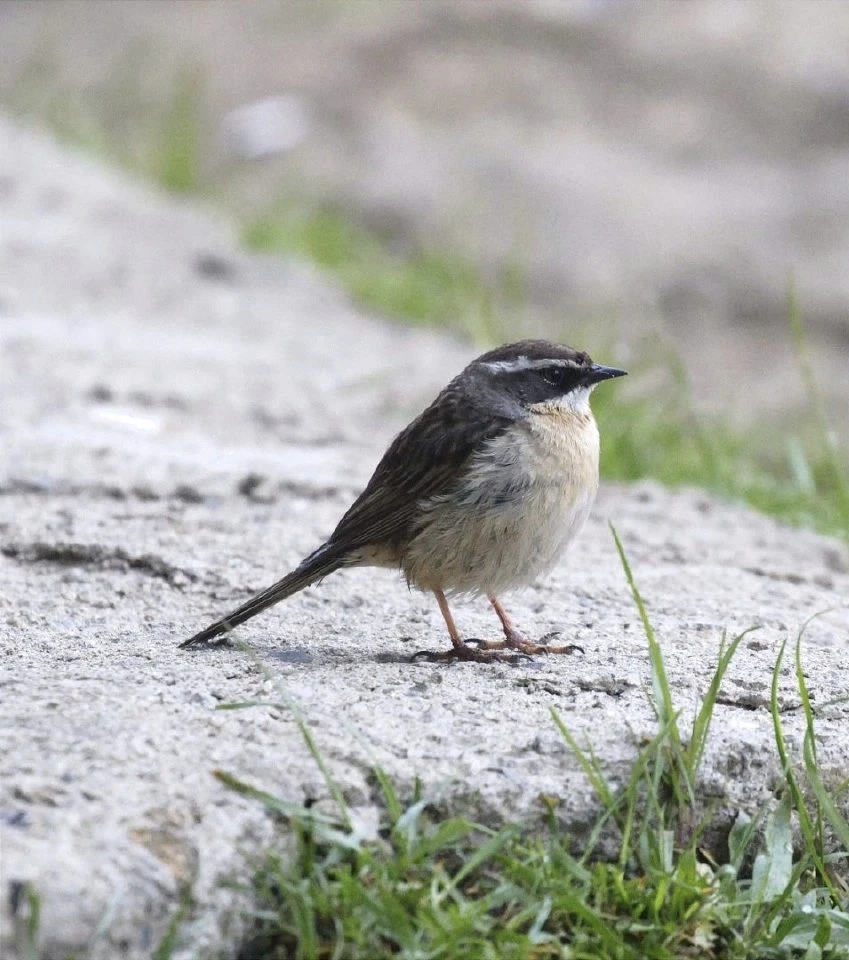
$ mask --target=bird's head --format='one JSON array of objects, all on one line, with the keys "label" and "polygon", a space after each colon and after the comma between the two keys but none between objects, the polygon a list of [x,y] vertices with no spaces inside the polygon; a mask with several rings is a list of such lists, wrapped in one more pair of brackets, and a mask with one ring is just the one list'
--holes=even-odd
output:
[{"label": "bird's head", "polygon": [[589,412],[589,396],[596,385],[604,380],[625,376],[627,371],[594,363],[588,354],[566,346],[542,340],[526,340],[501,346],[479,357],[474,363],[477,375],[491,392],[527,409],[556,409],[586,416]]}]

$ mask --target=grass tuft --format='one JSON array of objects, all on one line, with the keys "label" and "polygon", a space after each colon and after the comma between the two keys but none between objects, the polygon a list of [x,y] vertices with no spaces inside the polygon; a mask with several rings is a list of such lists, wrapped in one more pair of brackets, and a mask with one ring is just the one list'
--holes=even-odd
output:
[{"label": "grass tuft", "polygon": [[198,69],[184,69],[174,77],[170,98],[164,106],[159,123],[159,130],[149,138],[150,147],[148,151],[147,168],[153,179],[166,189],[179,194],[197,194],[203,191],[202,159],[203,153],[203,84],[202,75]]},{"label": "grass tuft", "polygon": [[[794,526],[808,526],[849,540],[849,466],[829,427],[824,407],[809,384],[807,409],[796,433],[790,427],[774,430],[734,428],[721,418],[698,415],[686,377],[675,357],[666,356],[659,362],[629,362],[635,383],[593,393],[593,407],[602,437],[601,472],[606,479],[627,482],[650,478],[672,488],[701,487],[727,500],[745,503],[757,510]],[[649,393],[639,393],[640,380],[661,380],[661,385]]]},{"label": "grass tuft", "polygon": [[38,892],[30,882],[11,880],[7,885],[6,893],[8,910],[13,928],[5,933],[13,941],[15,954],[23,960],[38,960],[41,955],[40,945],[41,933],[41,898]]},{"label": "grass tuft", "polygon": [[506,303],[514,303],[517,296],[515,271],[506,269],[499,283],[485,284],[477,268],[463,258],[434,250],[418,249],[402,254],[393,250],[391,242],[377,233],[355,224],[351,218],[337,210],[324,209],[306,213],[281,201],[270,211],[250,221],[243,228],[242,241],[249,249],[265,253],[282,253],[301,257],[332,273],[360,305],[390,318],[419,325],[441,326],[457,332],[478,344],[490,344],[507,336],[500,321]]}]

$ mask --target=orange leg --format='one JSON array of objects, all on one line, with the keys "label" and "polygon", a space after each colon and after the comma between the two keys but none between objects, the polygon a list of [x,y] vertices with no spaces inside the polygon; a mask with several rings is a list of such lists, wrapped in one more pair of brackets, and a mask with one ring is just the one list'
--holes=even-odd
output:
[{"label": "orange leg", "polygon": [[[543,653],[560,654],[570,654],[576,651],[584,652],[580,646],[570,644],[551,648],[544,643],[534,643],[522,635],[514,626],[511,619],[498,599],[492,594],[487,594],[488,598],[502,624],[506,640],[502,642],[492,642],[485,644],[485,648],[490,650],[505,649],[515,650],[527,654]],[[543,641],[555,635],[551,634],[541,638]]]},{"label": "orange leg", "polygon": [[[436,653],[428,651],[420,651],[413,655],[413,660],[421,658],[433,662],[444,662],[454,660],[460,660],[486,663],[499,662],[517,662],[523,653],[501,654],[490,648],[491,644],[483,643],[479,646],[471,646],[464,642],[457,628],[443,591],[435,588],[434,593],[448,630],[452,644],[452,649],[441,653]],[[499,648],[504,648],[506,644],[497,644]]]},{"label": "orange leg", "polygon": [[464,642],[459,632],[450,610],[445,596],[443,590],[435,590],[434,592],[441,612],[444,619],[454,648],[456,649],[464,646]]},{"label": "orange leg", "polygon": [[502,624],[506,640],[506,646],[516,645],[517,646],[526,640],[514,626],[511,619],[498,599],[492,594],[488,594],[487,596]]}]

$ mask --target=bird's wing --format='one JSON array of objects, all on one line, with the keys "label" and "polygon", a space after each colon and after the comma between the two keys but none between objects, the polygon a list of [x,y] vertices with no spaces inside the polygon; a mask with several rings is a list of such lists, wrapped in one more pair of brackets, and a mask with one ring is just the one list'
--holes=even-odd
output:
[{"label": "bird's wing", "polygon": [[505,412],[499,415],[477,408],[473,398],[452,383],[440,395],[437,400],[396,437],[384,455],[365,489],[342,518],[328,543],[346,550],[372,544],[397,545],[405,540],[419,512],[419,503],[423,500],[447,492],[470,457],[483,443],[500,435],[516,419]]}]

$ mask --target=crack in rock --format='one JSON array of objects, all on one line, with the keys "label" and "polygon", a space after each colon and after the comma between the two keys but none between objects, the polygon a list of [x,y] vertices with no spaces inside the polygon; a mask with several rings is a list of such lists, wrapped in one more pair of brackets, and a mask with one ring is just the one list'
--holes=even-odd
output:
[{"label": "crack in rock", "polygon": [[[144,502],[177,501],[189,504],[198,504],[210,500],[220,501],[227,498],[218,493],[208,493],[190,483],[179,483],[171,491],[159,492],[150,486],[138,484],[126,488],[116,484],[77,484],[51,478],[12,478],[0,484],[0,497],[27,496],[86,497],[90,499],[137,500]],[[336,500],[355,497],[360,488],[337,485],[317,486],[293,480],[283,480],[273,483],[264,474],[248,473],[236,483],[236,495],[256,504],[273,504],[286,499],[301,499],[311,501]]]},{"label": "crack in rock", "polygon": [[756,576],[781,582],[786,582],[795,585],[799,585],[809,582],[806,576],[793,572],[786,572],[766,570],[760,567],[744,567],[743,570]]},{"label": "crack in rock", "polygon": [[88,484],[77,484],[54,478],[12,478],[0,485],[0,496],[18,496],[27,495],[69,497],[86,497],[90,499],[103,499],[126,500],[132,498],[144,501],[160,500],[169,498],[186,500],[184,485],[177,486],[171,494],[161,495],[148,486],[138,485],[126,488],[113,484],[96,483]]},{"label": "crack in rock", "polygon": [[[716,697],[716,704],[748,711],[771,710],[771,705],[769,698],[761,694],[753,693],[739,695],[734,697],[721,694]],[[801,707],[801,702],[779,697],[778,704],[778,711],[781,716],[798,711]]]},{"label": "crack in rock", "polygon": [[576,686],[583,692],[592,692],[601,693],[616,699],[622,696],[629,688],[633,688],[635,684],[627,680],[612,678],[591,680],[591,679],[577,679]]},{"label": "crack in rock", "polygon": [[760,567],[744,567],[743,570],[756,576],[793,585],[812,584],[830,590],[834,589],[834,582],[831,576],[821,573],[808,577],[798,573],[767,570]]},{"label": "crack in rock", "polygon": [[40,540],[28,543],[8,543],[0,546],[0,554],[23,563],[46,563],[61,566],[92,566],[108,570],[136,570],[167,581],[171,586],[182,586],[187,582],[196,583],[199,579],[197,574],[172,565],[162,558],[151,554],[134,556],[122,548],[110,548],[96,544],[66,543],[47,543]]},{"label": "crack in rock", "polygon": [[269,478],[263,474],[252,472],[239,479],[235,491],[242,497],[252,502],[262,504],[273,504],[284,498],[290,497],[313,501],[337,499],[356,496],[357,488],[337,485],[319,486],[291,480],[281,480],[274,484],[269,484]]}]

